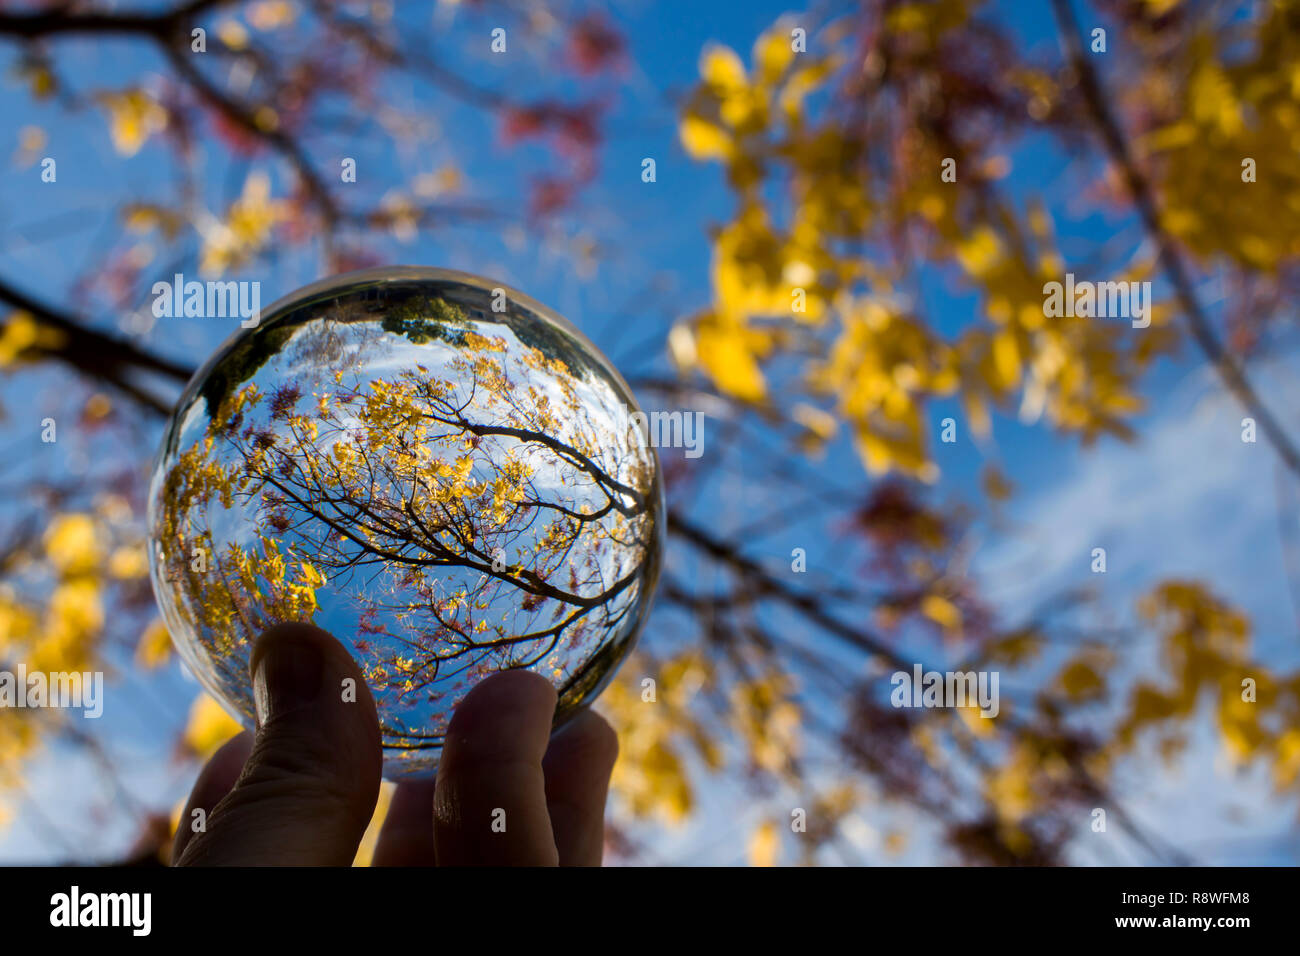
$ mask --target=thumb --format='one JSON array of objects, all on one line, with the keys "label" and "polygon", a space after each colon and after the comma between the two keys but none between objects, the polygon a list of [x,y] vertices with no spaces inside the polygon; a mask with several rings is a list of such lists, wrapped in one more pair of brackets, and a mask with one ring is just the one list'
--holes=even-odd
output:
[{"label": "thumb", "polygon": [[[379,789],[382,759],[378,721],[373,699],[360,671],[346,650],[328,633],[308,624],[280,624],[263,633],[250,655],[258,729],[250,755],[233,789],[212,810],[206,832],[193,836],[176,865],[349,865],[372,815]],[[356,692],[344,693],[349,679]]]}]

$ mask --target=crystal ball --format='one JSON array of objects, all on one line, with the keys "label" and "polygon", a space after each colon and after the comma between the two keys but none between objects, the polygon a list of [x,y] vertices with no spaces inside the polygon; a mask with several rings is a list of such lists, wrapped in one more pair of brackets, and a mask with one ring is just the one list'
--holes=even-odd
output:
[{"label": "crystal ball", "polygon": [[562,316],[508,287],[456,271],[405,267],[354,272],[309,285],[268,308],[255,326],[238,330],[187,384],[170,421],[151,477],[149,509],[150,579],[177,651],[203,687],[248,728],[254,725],[254,702],[247,661],[255,638],[275,622],[307,621],[332,633],[356,659],[377,704],[388,780],[417,779],[434,774],[451,712],[475,683],[497,671],[523,667],[548,678],[558,690],[556,726],[594,699],[611,679],[645,623],[662,560],[665,509],[657,457],[628,384],[588,338]]}]

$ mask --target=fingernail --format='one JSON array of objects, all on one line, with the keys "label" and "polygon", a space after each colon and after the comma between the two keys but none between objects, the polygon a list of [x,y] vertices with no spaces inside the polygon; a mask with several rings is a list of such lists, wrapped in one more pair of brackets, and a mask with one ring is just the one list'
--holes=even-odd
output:
[{"label": "fingernail", "polygon": [[259,726],[275,715],[312,703],[320,692],[323,670],[323,663],[320,649],[310,642],[288,639],[272,641],[262,652],[253,676],[255,709]]}]

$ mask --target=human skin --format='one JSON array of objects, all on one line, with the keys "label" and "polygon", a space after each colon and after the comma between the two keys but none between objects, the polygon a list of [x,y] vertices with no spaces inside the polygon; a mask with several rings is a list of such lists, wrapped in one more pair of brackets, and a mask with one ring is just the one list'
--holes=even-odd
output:
[{"label": "human skin", "polygon": [[[256,731],[239,734],[217,751],[199,775],[179,826],[171,858],[177,866],[260,865],[350,866],[378,798],[382,761],[379,727],[374,701],[353,659],[329,633],[301,623],[273,627],[258,638],[250,658],[256,708]],[[474,687],[459,705],[449,725],[436,781],[398,784],[375,848],[374,866],[460,866],[599,865],[602,856],[604,805],[618,747],[615,733],[595,711],[585,710],[551,735],[557,694],[549,681],[531,672],[516,670],[496,674]],[[355,682],[355,700],[346,700],[342,688],[349,677]],[[195,809],[203,809],[204,830],[194,833]]]}]

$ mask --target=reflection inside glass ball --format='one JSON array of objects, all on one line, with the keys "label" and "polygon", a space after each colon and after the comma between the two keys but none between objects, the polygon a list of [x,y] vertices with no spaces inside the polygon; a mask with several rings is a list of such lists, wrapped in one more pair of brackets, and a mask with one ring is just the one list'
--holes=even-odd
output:
[{"label": "reflection inside glass ball", "polygon": [[178,403],[153,475],[150,500],[151,572],[162,614],[185,661],[206,689],[251,727],[254,703],[247,668],[252,643],[264,628],[287,620],[308,621],[331,632],[353,653],[377,702],[388,779],[428,776],[436,769],[443,735],[455,705],[477,681],[498,670],[525,667],[550,679],[560,694],[557,725],[600,692],[630,649],[649,609],[662,553],[662,488],[655,454],[632,417],[638,410],[626,384],[589,341],[568,322],[526,297],[469,275],[428,269],[390,269],[351,274],[308,287],[269,310],[258,326],[235,335],[197,374]]}]

